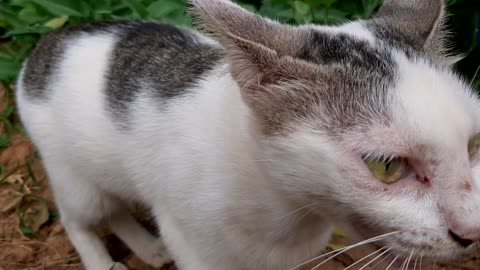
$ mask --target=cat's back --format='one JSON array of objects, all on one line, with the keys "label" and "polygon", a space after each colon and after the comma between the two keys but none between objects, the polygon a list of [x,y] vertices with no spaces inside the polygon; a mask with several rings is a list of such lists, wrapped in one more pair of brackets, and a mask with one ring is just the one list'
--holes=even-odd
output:
[{"label": "cat's back", "polygon": [[161,103],[168,99],[180,98],[186,95],[188,89],[219,62],[222,57],[223,48],[215,41],[192,30],[152,21],[114,21],[92,23],[69,26],[45,35],[25,62],[17,82],[19,107],[21,114],[29,108],[42,108],[44,114],[52,105],[65,116],[72,112],[71,117],[76,117],[75,112],[82,112],[82,117],[88,117],[88,112],[92,112],[93,119],[88,119],[95,122],[99,115],[108,115],[111,121],[120,122],[126,121],[136,100],[140,97],[146,97]]},{"label": "cat's back", "polygon": [[77,80],[88,79],[82,72],[104,65],[103,76],[106,95],[119,101],[126,101],[137,93],[142,85],[149,84],[158,88],[158,96],[169,97],[179,94],[175,90],[196,79],[204,72],[212,67],[221,57],[222,50],[218,43],[201,35],[195,31],[153,21],[114,21],[83,24],[66,27],[48,34],[44,36],[25,63],[20,82],[26,93],[30,98],[47,100],[52,94],[50,90],[55,82],[62,78],[62,68],[77,69],[75,73]]},{"label": "cat's back", "polygon": [[[223,48],[214,41],[194,31],[156,22],[138,21],[122,21],[118,22],[102,22],[70,26],[48,34],[42,39],[24,64],[17,82],[17,101],[20,115],[33,140],[39,145],[55,146],[60,150],[73,144],[95,152],[99,148],[115,147],[115,139],[132,127],[131,119],[140,118],[138,108],[142,108],[142,102],[154,105],[159,111],[178,100],[187,97],[201,77],[215,67],[222,57]],[[110,143],[98,140],[109,137]]]}]

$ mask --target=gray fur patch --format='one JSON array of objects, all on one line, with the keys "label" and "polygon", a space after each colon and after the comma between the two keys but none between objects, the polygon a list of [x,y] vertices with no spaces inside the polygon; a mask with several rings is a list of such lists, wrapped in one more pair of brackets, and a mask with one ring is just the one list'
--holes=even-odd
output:
[{"label": "gray fur patch", "polygon": [[[379,122],[386,123],[391,117],[390,108],[392,95],[391,90],[395,84],[397,67],[391,55],[390,48],[379,46],[373,47],[365,41],[359,40],[346,34],[334,34],[312,31],[310,40],[306,41],[303,47],[295,57],[319,66],[319,71],[310,78],[305,78],[291,86],[295,91],[276,102],[277,106],[272,111],[267,113],[265,125],[267,134],[283,133],[287,125],[296,119],[303,119],[320,130],[327,131],[332,134],[338,134],[349,128],[368,125],[373,122]],[[319,115],[319,107],[323,113]],[[287,82],[285,87],[289,87]]]},{"label": "gray fur patch", "polygon": [[25,63],[25,67],[22,80],[26,94],[31,98],[44,100],[48,99],[48,85],[55,73],[62,59],[65,47],[67,41],[83,33],[104,32],[111,32],[115,29],[113,26],[117,27],[123,23],[111,22],[98,22],[94,23],[76,25],[65,27],[47,34],[41,39],[28,58]]},{"label": "gray fur patch", "polygon": [[386,45],[393,48],[397,49],[405,53],[405,55],[409,58],[420,56],[425,56],[425,50],[422,44],[398,30],[393,28],[389,28],[381,24],[377,23],[373,21],[368,21],[365,25],[374,35],[378,40],[382,42]]},{"label": "gray fur patch", "polygon": [[25,63],[22,81],[26,95],[31,98],[44,100],[48,98],[48,94],[47,89],[49,81],[55,72],[61,59],[67,35],[65,32],[55,32],[45,35],[30,55]]},{"label": "gray fur patch", "polygon": [[188,31],[169,25],[152,22],[133,22],[121,28],[119,39],[112,53],[110,70],[107,76],[106,95],[109,109],[117,122],[124,122],[128,120],[129,106],[142,91],[148,90],[147,95],[157,99],[160,103],[167,99],[182,97],[186,94],[189,86],[199,80],[204,73],[212,69],[223,56],[223,48],[199,42],[196,35]]}]

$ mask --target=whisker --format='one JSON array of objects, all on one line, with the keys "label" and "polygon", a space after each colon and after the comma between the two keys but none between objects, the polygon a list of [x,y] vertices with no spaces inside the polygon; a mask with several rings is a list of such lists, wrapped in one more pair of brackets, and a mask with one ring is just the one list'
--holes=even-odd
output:
[{"label": "whisker", "polygon": [[296,223],[298,223],[309,214],[315,209],[311,209],[307,212],[296,221]]},{"label": "whisker", "polygon": [[422,250],[420,258],[420,270],[422,270],[422,261],[424,254],[424,250]]},{"label": "whisker", "polygon": [[345,270],[349,269],[351,268],[359,263],[372,256],[378,253],[383,251],[383,250],[387,248],[388,247],[384,247],[380,249],[369,254],[365,256],[359,260],[355,262],[346,268],[343,269]]},{"label": "whisker", "polygon": [[404,269],[408,269],[409,267],[410,262],[412,257],[415,250],[415,248],[413,248],[410,254],[406,263],[406,268]]},{"label": "whisker", "polygon": [[418,257],[415,259],[414,266],[413,270],[416,270],[417,263],[418,259]]},{"label": "whisker", "polygon": [[389,254],[386,256],[371,267],[372,269],[376,269],[377,266],[387,260],[391,257],[393,256],[393,254]]},{"label": "whisker", "polygon": [[[399,233],[399,231],[396,231],[388,233],[379,236],[373,237],[369,239],[362,241],[358,243],[329,252],[313,258],[294,267],[289,269],[290,270],[295,270],[303,266],[316,260],[332,254],[334,254],[333,256],[328,259],[329,260],[334,257],[340,255],[340,254],[349,250],[357,247],[363,245],[381,240],[382,240],[387,237],[394,234]],[[318,265],[317,266],[323,265],[322,264],[327,261],[325,261]],[[315,269],[310,269],[313,270]]]},{"label": "whisker", "polygon": [[397,255],[387,267],[385,270],[391,269],[390,268],[395,262],[398,258],[400,256]]},{"label": "whisker", "polygon": [[364,269],[373,262],[375,261],[386,253],[392,249],[393,248],[389,248],[374,258],[369,262],[359,269],[359,270],[363,270]]},{"label": "whisker", "polygon": [[480,70],[480,65],[479,65],[476,70],[472,79],[470,83],[470,85],[473,89],[473,84],[475,81],[475,79],[478,74]]},{"label": "whisker", "polygon": [[[318,204],[319,203],[311,203],[304,206],[294,210],[286,214],[278,219],[278,223],[281,225],[285,225],[283,222],[286,218],[295,213],[304,209]],[[280,226],[274,230],[269,234],[273,235],[271,234],[281,233],[288,229],[289,226],[287,224],[286,226],[280,227]],[[311,209],[309,209],[306,214],[305,214],[299,219],[293,222],[295,224],[299,223],[302,219],[314,210],[313,208]]]},{"label": "whisker", "polygon": [[476,264],[476,270],[478,270],[480,266],[479,257],[478,248],[480,245],[480,243],[477,243],[475,247],[476,259],[475,258]]},{"label": "whisker", "polygon": [[280,216],[280,220],[281,220],[299,211],[304,209],[315,205],[319,203],[312,203],[307,205],[306,205],[290,212],[281,217]]},{"label": "whisker", "polygon": [[405,269],[406,263],[408,259],[407,257],[402,264],[400,269],[403,270]]}]

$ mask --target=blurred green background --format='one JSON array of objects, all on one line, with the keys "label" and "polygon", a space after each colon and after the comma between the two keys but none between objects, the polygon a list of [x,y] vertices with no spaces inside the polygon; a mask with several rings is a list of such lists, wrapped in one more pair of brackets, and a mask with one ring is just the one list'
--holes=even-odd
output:
[{"label": "blurred green background", "polygon": [[[16,77],[22,62],[42,35],[47,32],[65,25],[97,20],[134,19],[152,19],[184,26],[190,26],[191,19],[186,12],[185,0],[0,0],[0,80],[11,98],[13,93],[9,87]],[[367,18],[373,15],[384,0],[240,0],[240,4],[248,9],[282,21],[294,24],[312,23],[329,24],[337,24],[359,18]],[[448,27],[451,33],[451,46],[454,52],[459,53],[465,56],[456,66],[457,71],[471,81],[476,89],[480,88],[480,78],[472,80],[480,64],[480,35],[478,31],[480,24],[480,0],[447,0],[449,14]],[[4,112],[0,112],[0,121],[10,128],[16,128],[11,116],[14,108],[13,103]],[[8,138],[0,135],[0,148],[8,144]]]},{"label": "blurred green background", "polygon": [[[191,25],[191,18],[185,13],[185,0],[4,0],[0,0],[0,25],[1,29],[0,62],[0,81],[10,81],[15,78],[21,62],[29,52],[42,34],[66,24],[70,24],[96,20],[129,19],[153,19],[174,24],[187,26]],[[296,24],[308,23],[337,24],[350,20],[360,18],[367,18],[375,13],[384,0],[240,0],[240,4],[249,9],[279,20]],[[468,77],[472,78],[480,62],[480,37],[478,33],[480,12],[480,0],[447,0],[450,17],[448,23],[450,29],[453,34],[451,41],[455,52],[464,54],[466,58],[458,64],[458,70]],[[480,80],[476,80],[476,87],[480,85]]]}]

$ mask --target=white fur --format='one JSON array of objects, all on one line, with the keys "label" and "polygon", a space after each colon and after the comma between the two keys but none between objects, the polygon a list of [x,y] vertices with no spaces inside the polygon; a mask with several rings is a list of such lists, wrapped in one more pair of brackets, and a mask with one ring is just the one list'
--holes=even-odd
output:
[{"label": "white fur", "polygon": [[353,22],[347,23],[337,26],[329,26],[309,25],[299,27],[301,28],[314,28],[320,31],[324,31],[333,34],[346,34],[350,36],[354,37],[359,40],[366,41],[371,45],[374,45],[376,40],[374,36],[371,31],[364,27],[361,21],[355,21]]}]

